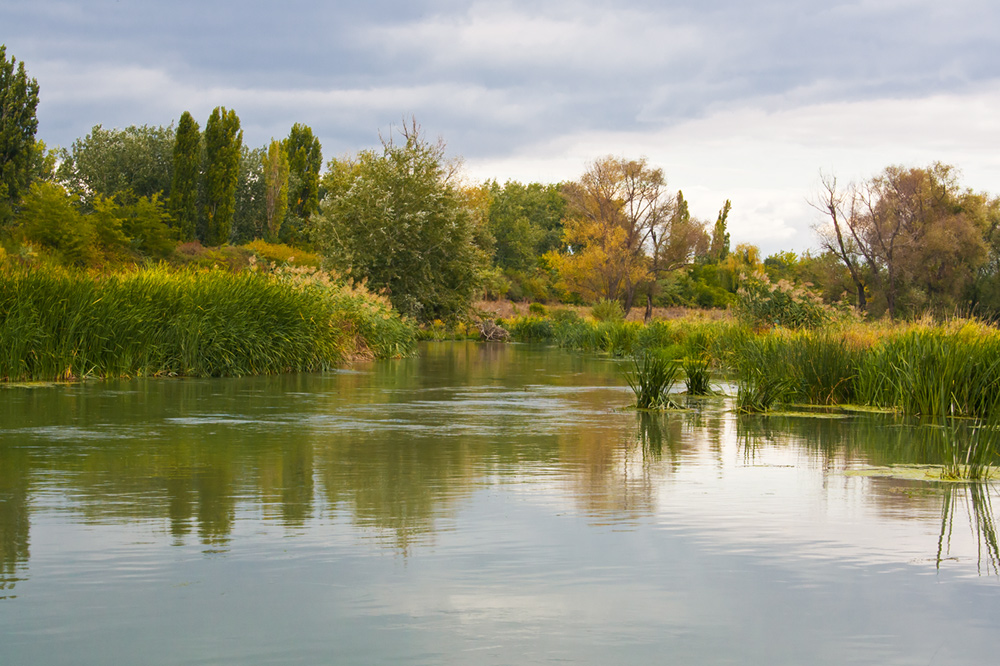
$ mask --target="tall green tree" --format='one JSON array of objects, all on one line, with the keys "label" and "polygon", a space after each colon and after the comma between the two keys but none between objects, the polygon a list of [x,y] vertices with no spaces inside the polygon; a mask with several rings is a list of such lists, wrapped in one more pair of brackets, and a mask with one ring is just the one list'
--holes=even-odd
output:
[{"label": "tall green tree", "polygon": [[106,129],[97,124],[87,136],[74,142],[70,151],[63,151],[57,177],[88,206],[99,196],[116,198],[122,201],[131,197],[145,197],[162,196],[170,191],[174,162],[175,131],[172,126],[130,126],[123,129]]},{"label": "tall green tree", "polygon": [[264,236],[266,224],[266,181],[264,171],[264,163],[266,159],[266,148],[260,147],[251,149],[244,145],[241,151],[240,164],[236,190],[236,200],[232,230],[230,236],[233,243],[245,243]]},{"label": "tall green tree", "polygon": [[727,230],[727,223],[728,215],[731,209],[731,202],[727,199],[717,218],[712,232],[710,249],[709,252],[711,260],[717,263],[725,260],[729,253],[730,249],[730,235]]},{"label": "tall green tree", "polygon": [[36,161],[35,140],[37,125],[38,84],[34,78],[28,78],[23,61],[18,63],[15,57],[7,58],[5,45],[0,45],[0,225],[8,222],[13,214],[14,207],[28,190]]},{"label": "tall green tree", "polygon": [[197,123],[189,112],[184,111],[178,123],[173,151],[173,174],[170,192],[169,207],[170,213],[182,241],[190,241],[195,238],[198,216],[198,191],[201,172],[201,134]]},{"label": "tall green tree", "polygon": [[322,152],[321,145],[309,126],[296,123],[292,127],[288,136],[283,142],[289,165],[290,183],[288,199],[290,213],[304,220],[308,218],[319,209],[319,193],[320,172],[322,165]]},{"label": "tall green tree", "polygon": [[289,160],[282,143],[276,140],[271,140],[264,163],[264,171],[266,191],[265,205],[266,215],[266,239],[272,242],[276,241],[288,208],[289,172]]},{"label": "tall green tree", "polygon": [[386,290],[393,305],[404,314],[426,321],[454,316],[470,307],[487,257],[474,241],[474,219],[465,199],[453,181],[453,173],[445,159],[443,145],[425,142],[416,125],[403,128],[399,144],[391,137],[383,141],[382,149],[363,151],[353,159],[331,161],[323,183],[327,193],[320,215],[315,216],[315,236],[329,259],[356,278],[368,280],[369,287]]},{"label": "tall green tree", "polygon": [[232,227],[236,201],[236,190],[238,182],[243,134],[240,128],[240,121],[235,112],[224,107],[216,107],[210,116],[205,129],[206,158],[205,175],[205,231],[202,240],[205,244],[215,246],[228,242]]},{"label": "tall green tree", "polygon": [[560,192],[560,185],[535,183],[524,184],[511,180],[502,185],[494,181],[489,184],[490,200],[487,227],[494,239],[493,260],[498,267],[511,271],[528,272],[537,269],[544,253],[558,249],[561,243],[562,221],[566,213],[566,201]]}]

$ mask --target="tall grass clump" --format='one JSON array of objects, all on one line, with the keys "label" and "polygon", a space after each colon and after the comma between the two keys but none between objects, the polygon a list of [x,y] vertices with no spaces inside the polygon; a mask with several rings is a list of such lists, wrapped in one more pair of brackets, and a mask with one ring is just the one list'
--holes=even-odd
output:
[{"label": "tall grass clump", "polygon": [[395,356],[407,353],[413,348],[414,326],[398,317],[384,300],[360,288],[343,285],[312,269],[292,269],[276,273],[150,269],[99,277],[78,273],[16,269],[0,271],[0,378],[7,380],[37,380],[160,375],[216,376],[266,374],[327,368],[353,357]]},{"label": "tall grass clump", "polygon": [[613,299],[601,299],[594,304],[591,309],[591,315],[596,321],[603,322],[619,322],[624,320],[626,314],[620,302]]},{"label": "tall grass clump", "polygon": [[500,322],[503,327],[508,330],[513,340],[521,342],[547,342],[553,338],[553,323],[550,318],[540,315],[527,315],[525,316],[515,316],[505,319]]},{"label": "tall grass clump", "polygon": [[685,382],[686,390],[689,395],[708,395],[712,393],[710,382],[711,378],[711,374],[708,360],[704,358],[695,358],[687,357],[682,361],[682,365],[685,375]]},{"label": "tall grass clump", "polygon": [[680,368],[677,362],[662,354],[652,352],[638,355],[632,358],[631,367],[625,374],[626,381],[635,395],[637,409],[650,409],[673,408],[679,407],[669,396],[671,390],[676,383],[680,373]]}]

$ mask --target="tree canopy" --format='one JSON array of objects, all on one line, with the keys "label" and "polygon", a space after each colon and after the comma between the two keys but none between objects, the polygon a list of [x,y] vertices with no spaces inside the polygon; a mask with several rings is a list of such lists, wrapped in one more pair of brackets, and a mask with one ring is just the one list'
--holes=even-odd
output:
[{"label": "tree canopy", "polygon": [[243,132],[240,128],[240,121],[235,112],[224,107],[216,107],[210,116],[205,129],[206,158],[205,175],[205,229],[203,240],[208,245],[220,245],[228,241],[232,227],[236,204],[236,192],[239,174]]},{"label": "tree canopy", "polygon": [[485,254],[474,242],[474,222],[465,198],[454,183],[445,158],[443,144],[426,142],[415,124],[402,129],[397,135],[383,140],[381,150],[363,150],[353,158],[332,160],[323,182],[327,194],[321,207],[322,214],[315,217],[314,232],[325,254],[336,265],[376,290],[385,290],[393,305],[403,313],[425,321],[452,317],[467,310],[475,294],[486,259]]},{"label": "tree canopy", "polygon": [[35,136],[37,129],[38,82],[28,76],[23,62],[18,63],[15,57],[7,58],[5,45],[0,45],[0,224],[6,223],[12,216],[15,205],[27,191],[30,184],[35,154]]}]

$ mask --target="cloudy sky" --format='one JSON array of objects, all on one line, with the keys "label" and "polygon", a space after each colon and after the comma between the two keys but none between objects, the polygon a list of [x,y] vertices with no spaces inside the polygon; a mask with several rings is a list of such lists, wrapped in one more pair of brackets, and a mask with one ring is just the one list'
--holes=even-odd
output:
[{"label": "cloudy sky", "polygon": [[66,147],[95,125],[168,124],[189,109],[202,125],[217,104],[237,110],[250,146],[285,136],[294,121],[310,125],[321,139],[326,158],[374,145],[380,132],[412,115],[431,136],[443,136],[451,154],[463,156],[469,178],[553,182],[577,178],[594,158],[608,154],[646,158],[666,171],[670,187],[682,189],[695,214],[712,220],[726,198],[733,200],[730,228],[734,242],[754,242],[767,253],[781,249],[803,250],[817,245],[811,226],[821,218],[806,202],[817,191],[821,170],[844,182],[864,178],[891,164],[922,166],[938,160],[959,166],[965,186],[1000,194],[1000,4],[993,0],[616,0],[462,2],[455,0],[389,0],[308,2],[97,0],[70,2],[6,0],[0,5],[0,39],[40,83],[39,139]]}]

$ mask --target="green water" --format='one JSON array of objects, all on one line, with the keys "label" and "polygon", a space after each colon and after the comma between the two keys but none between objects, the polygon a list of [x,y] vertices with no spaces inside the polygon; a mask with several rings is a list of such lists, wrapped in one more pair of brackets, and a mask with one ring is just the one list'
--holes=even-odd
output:
[{"label": "green water", "polygon": [[853,475],[871,465],[937,462],[934,451],[908,427],[884,415],[736,418],[726,397],[697,401],[685,412],[649,416],[623,410],[630,398],[617,362],[527,346],[436,343],[423,346],[420,358],[355,366],[339,373],[221,380],[155,380],[0,388],[0,664],[978,664],[995,663],[1000,645],[1000,589],[993,535],[992,487]]}]

